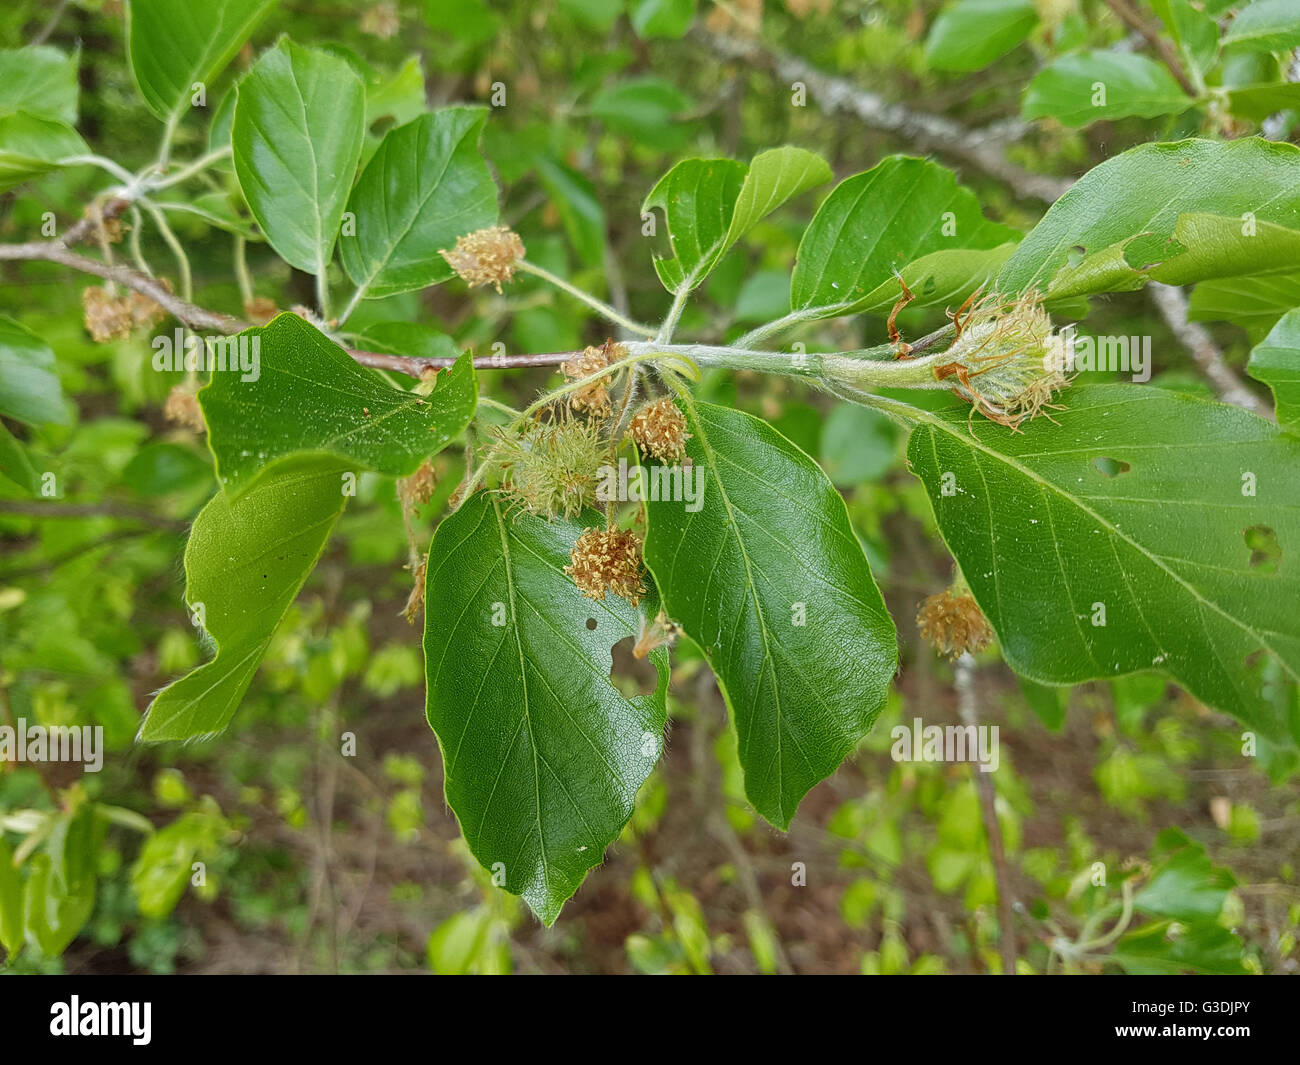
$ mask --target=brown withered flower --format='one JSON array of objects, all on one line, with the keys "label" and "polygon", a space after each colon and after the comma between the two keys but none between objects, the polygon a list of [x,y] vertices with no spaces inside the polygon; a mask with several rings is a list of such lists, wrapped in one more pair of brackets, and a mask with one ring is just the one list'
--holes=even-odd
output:
[{"label": "brown withered flower", "polygon": [[922,636],[940,653],[947,655],[954,660],[967,652],[976,652],[988,646],[993,636],[993,631],[971,595],[948,589],[923,600],[917,615],[917,623]]},{"label": "brown withered flower", "polygon": [[[574,382],[590,377],[617,361],[626,357],[627,353],[623,346],[608,340],[601,347],[588,346],[578,358],[569,360],[561,364],[560,368],[565,377]],[[569,403],[572,409],[599,417],[607,416],[612,408],[608,387],[610,376],[605,375],[594,380],[570,394]]]},{"label": "brown withered flower", "polygon": [[685,443],[691,434],[686,432],[685,418],[670,397],[665,397],[643,406],[632,418],[629,429],[632,439],[641,451],[667,463],[679,463],[685,452]]},{"label": "brown withered flower", "polygon": [[195,394],[191,392],[183,385],[177,385],[170,390],[164,409],[164,417],[168,422],[200,432],[204,429],[202,413]]},{"label": "brown withered flower", "polygon": [[612,592],[636,606],[646,591],[642,578],[641,540],[634,532],[619,530],[586,529],[578,538],[571,552],[571,564],[565,567],[565,572],[570,575],[583,595],[594,600],[603,600],[607,592]]},{"label": "brown withered flower", "polygon": [[439,253],[470,288],[492,284],[500,294],[503,283],[513,280],[515,265],[525,254],[525,247],[520,237],[506,226],[493,226],[459,237],[452,251],[440,249]]},{"label": "brown withered flower", "polygon": [[82,297],[85,328],[96,342],[102,343],[129,338],[133,325],[130,300],[114,297],[104,287],[92,286],[83,290]]}]

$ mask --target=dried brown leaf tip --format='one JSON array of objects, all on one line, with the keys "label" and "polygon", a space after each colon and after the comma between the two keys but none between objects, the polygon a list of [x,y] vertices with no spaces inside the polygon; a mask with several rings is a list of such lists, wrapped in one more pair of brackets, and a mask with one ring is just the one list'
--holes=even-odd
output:
[{"label": "dried brown leaf tip", "polygon": [[565,572],[570,575],[583,595],[594,600],[603,600],[607,592],[612,592],[636,606],[646,591],[642,578],[641,540],[634,532],[619,530],[587,529],[579,536],[571,552],[571,564],[565,567]]},{"label": "dried brown leaf tip", "polygon": [[92,286],[83,290],[82,297],[85,328],[96,342],[102,343],[128,338],[134,325],[130,300],[113,296],[104,287]]},{"label": "dried brown leaf tip", "polygon": [[440,249],[439,253],[451,267],[471,288],[491,284],[500,292],[502,284],[513,279],[515,264],[525,255],[525,248],[520,237],[506,226],[494,226],[459,237],[454,248],[450,251]]},{"label": "dried brown leaf tip", "polygon": [[417,617],[423,608],[425,601],[425,589],[426,561],[421,560],[415,568],[413,574],[413,587],[410,593],[406,604],[402,612],[409,624],[414,625]]},{"label": "dried brown leaf tip", "polygon": [[993,631],[971,595],[949,589],[924,599],[917,614],[917,623],[922,636],[940,653],[947,655],[954,660],[966,652],[976,652],[988,646],[993,636]]},{"label": "dried brown leaf tip", "polygon": [[[601,347],[586,347],[580,357],[563,362],[560,368],[565,377],[574,382],[583,380],[605,369],[613,363],[627,357],[627,350],[622,346],[608,339]],[[569,400],[570,406],[575,410],[599,417],[607,416],[611,410],[611,403],[608,387],[611,375],[605,375],[578,389],[571,394]]]},{"label": "dried brown leaf tip", "polygon": [[402,499],[409,504],[420,505],[427,504],[434,494],[437,482],[435,471],[430,460],[425,459],[415,473],[398,481],[398,490]]},{"label": "dried brown leaf tip", "polygon": [[691,436],[686,431],[686,420],[671,398],[665,397],[643,406],[632,418],[629,430],[633,440],[642,453],[651,455],[665,463],[678,463],[685,453],[685,442]]}]

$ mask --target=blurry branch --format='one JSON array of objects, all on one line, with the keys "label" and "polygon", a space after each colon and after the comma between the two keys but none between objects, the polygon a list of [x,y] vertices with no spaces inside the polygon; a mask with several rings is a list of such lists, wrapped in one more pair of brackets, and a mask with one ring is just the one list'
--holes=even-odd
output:
[{"label": "blurry branch", "polygon": [[[827,74],[801,59],[781,52],[757,40],[743,40],[716,34],[702,34],[701,39],[716,55],[769,68],[782,82],[802,81],[824,112],[849,114],[872,128],[895,135],[918,148],[965,162],[987,175],[1004,182],[1021,198],[1035,198],[1052,205],[1070,189],[1074,179],[1033,173],[1006,159],[1005,146],[1026,134],[1030,126],[1015,118],[972,130],[951,119],[893,103],[847,79]],[[1153,304],[1177,339],[1184,345],[1220,400],[1266,415],[1268,407],[1252,394],[1226,360],[1206,329],[1187,319],[1187,301],[1182,289],[1151,282],[1148,287]],[[1159,49],[1165,42],[1136,15],[1137,23],[1128,23]],[[1121,6],[1132,12],[1125,0],[1106,0],[1122,19]],[[1177,56],[1170,56],[1172,72],[1178,77]],[[1182,86],[1193,96],[1199,93],[1189,83]]]},{"label": "blurry branch", "polygon": [[1268,406],[1250,391],[1235,372],[1224,361],[1222,354],[1206,329],[1198,323],[1188,320],[1188,300],[1181,288],[1153,281],[1147,286],[1150,297],[1178,341],[1188,350],[1199,369],[1222,401],[1242,407],[1262,416],[1268,416]]},{"label": "blurry branch", "polygon": [[43,27],[28,43],[32,46],[42,45],[48,40],[57,26],[68,4],[68,0],[59,0]]},{"label": "blurry branch", "polygon": [[1191,97],[1199,97],[1203,90],[1197,87],[1184,68],[1173,45],[1158,33],[1157,28],[1149,23],[1125,0],[1105,0],[1107,6],[1131,29],[1141,35],[1156,52],[1166,67],[1182,89]]},{"label": "blurry branch", "polygon": [[[1014,905],[1010,892],[1010,878],[1000,826],[996,810],[996,794],[991,776],[972,762],[971,770],[980,802],[983,822],[989,845],[999,906],[999,942],[1003,975],[1015,975],[1017,956],[1014,917]],[[959,715],[964,725],[979,728],[979,708],[974,679],[975,662],[968,652],[961,655],[954,668]]]},{"label": "blurry branch", "polygon": [[1054,202],[1069,186],[1069,180],[1033,173],[1007,160],[1002,146],[1023,136],[1030,127],[1016,118],[974,131],[946,117],[916,110],[889,100],[846,79],[824,73],[802,59],[778,51],[757,41],[705,33],[700,38],[713,52],[725,58],[768,67],[777,78],[786,83],[802,82],[824,112],[850,114],[871,128],[892,134],[920,148],[966,162],[992,177],[1003,181],[1022,197]]},{"label": "blurry branch", "polygon": [[65,518],[74,519],[103,516],[137,521],[156,527],[170,529],[183,529],[188,525],[185,521],[164,516],[145,509],[122,504],[108,503],[81,504],[54,502],[32,502],[20,500],[0,500],[0,514],[9,514],[39,518]]},{"label": "blurry branch", "polygon": [[69,250],[62,241],[0,245],[0,261],[40,260],[52,262],[117,283],[147,296],[185,325],[193,328],[232,334],[248,326],[244,323],[228,315],[207,310],[186,301],[175,295],[158,280],[125,265],[104,263]]}]

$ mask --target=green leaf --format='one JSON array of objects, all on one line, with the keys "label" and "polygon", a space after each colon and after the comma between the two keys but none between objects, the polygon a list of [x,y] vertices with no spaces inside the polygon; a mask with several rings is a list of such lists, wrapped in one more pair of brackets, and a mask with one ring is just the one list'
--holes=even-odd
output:
[{"label": "green leaf", "polygon": [[61,892],[54,881],[51,859],[47,854],[40,853],[33,856],[28,863],[29,870],[24,893],[24,920],[27,938],[48,957],[60,956],[89,919],[94,905],[95,893],[93,882],[72,893]]},{"label": "green leaf", "polygon": [[690,128],[681,117],[693,108],[693,100],[673,83],[657,77],[648,76],[630,79],[599,90],[590,101],[589,112],[612,130],[654,147],[667,151],[677,150],[689,137]]},{"label": "green leaf", "polygon": [[939,70],[968,71],[981,70],[1009,52],[1026,39],[1040,19],[1033,0],[958,0],[942,11],[932,25],[925,44],[925,58],[932,67]]},{"label": "green leaf", "polygon": [[1189,301],[1189,318],[1194,321],[1226,321],[1240,325],[1247,333],[1253,343],[1258,343],[1289,309],[1300,306],[1300,274],[1292,273],[1211,280],[1196,286]]},{"label": "green leaf", "polygon": [[821,156],[798,147],[784,146],[762,152],[753,158],[737,197],[722,249],[723,254],[750,231],[760,221],[796,195],[829,181],[833,176],[831,168]]},{"label": "green leaf", "polygon": [[[376,323],[367,327],[363,335],[365,346],[370,350],[407,357],[433,359],[446,358],[457,359],[462,352],[451,337],[433,328],[416,323],[392,321]],[[441,384],[447,383],[440,379]]]},{"label": "green leaf", "polygon": [[[543,923],[551,924],[631,816],[635,795],[659,757],[666,717],[667,654],[662,648],[650,653],[659,678],[653,693],[627,697],[610,681],[613,643],[637,636],[643,616],[653,617],[657,606],[651,599],[638,611],[613,594],[598,602],[584,598],[563,569],[582,526],[521,513],[508,518],[495,495],[480,491],[438,527],[428,554],[424,645],[428,695],[427,714],[443,752],[446,797],[476,858],[512,893],[521,894]],[[586,524],[604,526],[602,517],[591,513]]]},{"label": "green leaf", "polygon": [[639,0],[631,13],[631,21],[636,34],[643,39],[662,38],[680,38],[687,32],[696,15],[697,0]]},{"label": "green leaf", "polygon": [[[912,414],[919,422],[909,439],[908,460],[930,495],[940,530],[1015,671],[1041,683],[1067,684],[1143,671],[1158,671],[1180,682],[1192,695],[1274,738],[1286,738],[1288,724],[1263,692],[1262,658],[1272,656],[1292,679],[1300,674],[1300,617],[1292,607],[1300,596],[1300,517],[1300,442],[1247,411],[1145,386],[1101,385],[1072,387],[1063,397],[1068,409],[1031,423],[1019,434],[985,421],[968,428],[968,406]],[[1259,549],[1281,545],[1280,561]]]},{"label": "green leaf", "polygon": [[159,119],[171,122],[189,105],[196,82],[211,90],[211,81],[226,67],[276,0],[207,0],[198,4],[188,0],[132,0],[127,6],[128,57],[137,85],[147,105]]},{"label": "green leaf", "polygon": [[491,225],[497,220],[497,189],[477,146],[487,110],[477,107],[449,107],[390,130],[360,177],[347,206],[355,217],[356,236],[345,233],[340,240],[343,264],[350,278],[373,299],[444,282],[454,274],[438,251],[452,249],[458,237]]},{"label": "green leaf", "polygon": [[1293,0],[1255,0],[1234,18],[1224,38],[1224,44],[1252,51],[1277,52],[1288,50],[1300,45],[1300,14]]},{"label": "green leaf", "polygon": [[1251,85],[1229,89],[1227,94],[1230,109],[1234,115],[1257,121],[1261,121],[1277,111],[1300,109],[1300,82]]},{"label": "green leaf", "polygon": [[645,557],[659,587],[667,613],[703,651],[716,674],[737,731],[747,797],[771,823],[785,829],[806,792],[831,773],[864,736],[880,713],[897,660],[895,631],[838,493],[815,462],[764,422],[740,411],[698,402],[688,414],[688,454],[701,489],[693,513],[684,502],[649,502]]},{"label": "green leaf", "polygon": [[1219,27],[1210,15],[1193,7],[1185,0],[1150,0],[1151,8],[1164,24],[1167,33],[1175,42],[1184,63],[1198,85],[1203,84],[1204,76],[1217,62],[1219,50]]},{"label": "green leaf", "polygon": [[0,837],[0,943],[11,960],[24,943],[23,885],[21,875],[14,865],[12,852]]},{"label": "green leaf", "polygon": [[37,117],[54,120],[72,126],[76,124],[78,115],[78,100],[77,59],[47,45],[0,51],[0,113],[22,111]]},{"label": "green leaf", "polygon": [[301,48],[284,38],[276,48],[266,51],[239,85],[232,129],[233,162],[238,181],[254,217],[277,253],[291,265],[314,275],[323,274],[330,262],[361,149],[364,132],[365,94],[362,81],[345,60],[317,50]]},{"label": "green leaf", "polygon": [[142,915],[156,920],[165,918],[174,910],[192,876],[192,863],[200,856],[212,852],[218,845],[224,830],[224,824],[220,815],[203,809],[187,813],[150,835],[143,845],[131,871],[131,885]]},{"label": "green leaf", "polygon": [[232,497],[248,490],[264,467],[283,456],[297,452],[317,452],[337,457],[351,468],[361,467],[396,476],[411,474],[425,457],[436,454],[463,430],[476,410],[477,390],[472,359],[464,355],[451,370],[438,373],[436,389],[427,397],[392,388],[374,372],[360,366],[339,347],[297,315],[282,313],[267,326],[248,330],[227,342],[251,353],[260,352],[257,380],[245,381],[241,372],[216,370],[199,395],[221,485]]},{"label": "green leaf", "polygon": [[67,418],[61,386],[54,370],[54,354],[42,339],[11,318],[0,316],[0,414],[30,424],[66,424]]},{"label": "green leaf", "polygon": [[1148,881],[1134,899],[1134,907],[1143,913],[1186,921],[1203,920],[1213,922],[1221,913],[1229,891],[1236,882],[1227,870],[1213,866],[1203,847],[1187,842],[1171,854],[1154,869]]},{"label": "green leaf", "polygon": [[1028,119],[1051,116],[1068,126],[1081,127],[1097,121],[1134,117],[1150,118],[1184,111],[1193,104],[1165,67],[1143,55],[1105,51],[1091,51],[1058,58],[1037,74],[1027,87],[1022,106],[1022,114]]},{"label": "green leaf", "polygon": [[869,171],[843,180],[824,201],[801,239],[791,285],[791,307],[818,318],[852,313],[879,301],[878,289],[893,282],[894,272],[931,253],[955,249],[992,249],[1018,238],[1016,230],[984,219],[975,195],[957,183],[953,173],[940,165],[918,158],[890,156]]},{"label": "green leaf", "polygon": [[21,488],[28,494],[35,495],[39,488],[39,479],[21,443],[15,439],[6,427],[0,422],[0,476],[7,479]]},{"label": "green leaf", "polygon": [[797,194],[830,180],[832,170],[820,156],[799,148],[787,146],[759,153],[749,166],[729,159],[689,159],[677,164],[650,190],[642,211],[657,207],[663,210],[674,254],[672,259],[657,259],[654,264],[664,286],[674,294],[697,287],[723,256],[761,220]]},{"label": "green leaf", "polygon": [[21,112],[0,115],[0,193],[58,168],[62,159],[89,153],[89,148],[79,134],[66,123]]},{"label": "green leaf", "polygon": [[1182,922],[1162,921],[1146,925],[1121,937],[1109,958],[1131,975],[1181,974],[1191,972],[1210,974],[1241,974],[1246,971],[1242,965],[1243,943],[1232,931],[1217,924],[1203,921],[1188,925]]},{"label": "green leaf", "polygon": [[1251,353],[1248,369],[1251,376],[1269,385],[1275,396],[1277,421],[1283,428],[1300,433],[1300,308],[1288,312],[1277,323],[1268,335]]},{"label": "green leaf", "polygon": [[654,266],[665,288],[674,293],[697,288],[720,257],[747,167],[742,163],[727,159],[689,159],[678,163],[652,188],[643,205],[643,212],[658,208],[663,209],[674,257],[655,259]]},{"label": "green leaf", "polygon": [[147,741],[186,740],[211,736],[226,728],[244,695],[278,625],[322,553],[328,536],[344,507],[347,470],[341,463],[312,456],[291,456],[261,476],[254,486],[234,501],[219,491],[196,517],[185,552],[186,601],[216,645],[216,657],[163,689],[151,704],[139,737]]},{"label": "green leaf", "polygon": [[[1294,268],[1294,236],[1300,229],[1300,147],[1252,138],[1224,143],[1202,140],[1140,145],[1093,168],[1056,202],[1021,243],[1000,274],[999,287],[1005,294],[1037,289],[1053,296],[1139,288],[1149,276],[1180,285],[1211,277]],[[1192,255],[1193,270],[1178,266],[1182,255]]]}]

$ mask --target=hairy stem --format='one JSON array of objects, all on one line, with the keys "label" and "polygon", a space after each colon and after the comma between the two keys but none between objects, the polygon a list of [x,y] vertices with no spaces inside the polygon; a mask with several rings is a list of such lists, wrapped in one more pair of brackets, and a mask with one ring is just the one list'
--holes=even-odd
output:
[{"label": "hairy stem", "polygon": [[649,337],[656,335],[654,330],[625,316],[613,307],[535,264],[521,258],[515,265],[520,271],[531,274],[543,280],[592,308],[608,320],[623,327],[630,332]]}]

